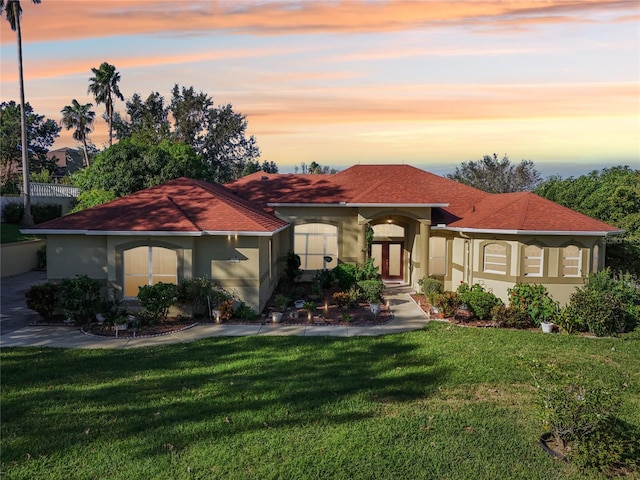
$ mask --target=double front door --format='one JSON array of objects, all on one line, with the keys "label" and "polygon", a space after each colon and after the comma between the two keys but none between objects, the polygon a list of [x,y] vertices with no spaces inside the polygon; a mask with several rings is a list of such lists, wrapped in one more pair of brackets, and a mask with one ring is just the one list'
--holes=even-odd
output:
[{"label": "double front door", "polygon": [[403,256],[404,246],[402,242],[385,241],[387,242],[374,242],[371,247],[371,258],[373,259],[374,265],[378,267],[383,279],[388,280],[399,280],[403,279]]}]

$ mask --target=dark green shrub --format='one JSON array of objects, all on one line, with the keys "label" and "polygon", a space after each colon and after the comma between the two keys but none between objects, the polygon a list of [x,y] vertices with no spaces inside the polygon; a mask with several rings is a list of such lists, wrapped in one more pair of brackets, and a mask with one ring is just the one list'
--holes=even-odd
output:
[{"label": "dark green shrub", "polygon": [[23,218],[24,212],[24,207],[22,203],[8,203],[3,210],[3,221],[9,224],[19,224]]},{"label": "dark green shrub", "polygon": [[425,277],[417,281],[420,288],[421,293],[426,296],[432,306],[437,295],[443,293],[443,285],[438,279],[431,277]]},{"label": "dark green shrub", "polygon": [[40,285],[33,285],[25,292],[26,303],[28,308],[37,312],[45,320],[50,321],[53,317],[55,311],[58,307],[59,303],[58,295],[59,291],[58,285],[50,282]]},{"label": "dark green shrub", "polygon": [[139,291],[137,297],[143,308],[143,315],[151,324],[166,319],[169,309],[175,301],[177,288],[174,284],[160,282],[152,285],[146,285],[139,287]]},{"label": "dark green shrub", "polygon": [[101,286],[99,281],[92,279],[85,275],[79,275],[72,279],[64,279],[60,282],[59,289],[59,294],[60,306],[68,317],[74,320],[77,324],[87,323],[91,321],[99,311],[101,304]]},{"label": "dark green shrub", "polygon": [[256,319],[257,315],[255,311],[249,306],[242,301],[236,309],[234,313],[236,317],[243,321],[252,321]]},{"label": "dark green shrub", "polygon": [[12,176],[8,178],[2,178],[0,181],[0,195],[4,196],[7,195],[19,195],[21,192],[20,186],[21,182],[19,175]]},{"label": "dark green shrub", "polygon": [[322,270],[318,270],[314,276],[313,283],[318,285],[322,289],[327,289],[331,287],[335,279],[334,275],[332,270],[324,269]]},{"label": "dark green shrub", "polygon": [[508,307],[503,304],[501,304],[491,309],[491,318],[499,328],[507,328],[526,329],[535,326],[535,324],[528,313],[524,309],[520,308]]},{"label": "dark green shrub", "polygon": [[469,310],[479,319],[482,320],[490,318],[492,310],[495,307],[502,304],[502,301],[493,294],[494,293],[484,291],[484,289],[480,284],[475,284],[470,287],[464,283],[458,287],[457,291],[460,301],[468,306]]},{"label": "dark green shrub", "polygon": [[359,265],[356,271],[356,282],[359,282],[367,280],[380,280],[381,276],[378,270],[378,267],[374,265],[373,259],[368,258],[363,265]]},{"label": "dark green shrub", "polygon": [[219,306],[225,300],[231,298],[231,295],[218,285],[213,280],[203,277],[180,279],[176,289],[176,302],[182,305],[191,306],[193,317],[201,317],[207,315],[209,306],[213,309]]},{"label": "dark green shrub", "polygon": [[41,246],[36,252],[37,260],[37,268],[40,269],[45,269],[47,264],[46,247],[46,245]]},{"label": "dark green shrub", "polygon": [[287,253],[285,271],[285,276],[289,283],[292,284],[301,276],[302,272],[300,268],[301,264],[301,260],[299,256],[291,251]]},{"label": "dark green shrub", "polygon": [[336,266],[333,270],[333,274],[341,290],[347,290],[357,283],[357,273],[358,269],[357,265],[343,263]]},{"label": "dark green shrub", "polygon": [[614,276],[609,268],[594,274],[590,275],[587,283],[583,289],[597,293],[610,292],[623,304],[624,312],[624,331],[629,332],[635,329],[640,322],[640,290],[635,286],[639,283],[637,278],[628,273],[625,273]]},{"label": "dark green shrub", "polygon": [[588,331],[598,336],[611,336],[624,331],[627,312],[623,303],[612,291],[599,292],[590,290],[587,288],[579,288],[571,295],[567,313],[571,316],[578,330],[583,331]]},{"label": "dark green shrub", "polygon": [[34,224],[42,223],[62,216],[62,205],[58,204],[34,204],[31,208],[32,215]]},{"label": "dark green shrub", "polygon": [[384,284],[381,280],[377,279],[370,279],[366,280],[358,281],[358,286],[362,292],[364,298],[370,303],[380,303],[384,289]]},{"label": "dark green shrub", "polygon": [[457,292],[446,291],[441,294],[435,297],[435,306],[439,309],[441,313],[448,317],[454,315],[455,311],[460,307],[461,301],[459,296]]},{"label": "dark green shrub", "polygon": [[274,299],[274,304],[275,302],[276,307],[279,311],[283,311],[287,306],[290,302],[292,300],[288,297],[282,294],[277,294]]}]

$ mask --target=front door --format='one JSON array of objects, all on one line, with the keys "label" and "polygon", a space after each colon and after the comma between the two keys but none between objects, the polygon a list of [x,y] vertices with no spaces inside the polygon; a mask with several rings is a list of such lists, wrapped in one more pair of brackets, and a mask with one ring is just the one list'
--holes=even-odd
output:
[{"label": "front door", "polygon": [[403,279],[403,242],[374,242],[371,247],[371,258],[373,259],[374,265],[378,267],[383,279],[388,280],[399,280]]}]

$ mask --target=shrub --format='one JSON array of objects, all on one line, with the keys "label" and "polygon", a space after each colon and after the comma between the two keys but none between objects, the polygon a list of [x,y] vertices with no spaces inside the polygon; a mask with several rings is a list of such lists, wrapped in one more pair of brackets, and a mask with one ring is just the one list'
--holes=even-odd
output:
[{"label": "shrub", "polygon": [[64,279],[60,282],[59,289],[59,296],[60,306],[68,317],[76,321],[76,323],[87,323],[98,313],[101,305],[100,289],[101,290],[99,281],[92,279],[85,275],[79,275],[72,279]]},{"label": "shrub", "polygon": [[597,336],[610,336],[624,331],[625,325],[626,313],[625,306],[621,300],[616,297],[615,293],[610,291],[598,292],[584,288],[579,288],[571,295],[567,314],[573,317],[573,321],[578,330],[591,332]]},{"label": "shrub", "polygon": [[380,280],[381,276],[378,270],[378,266],[375,266],[372,258],[368,258],[363,265],[359,265],[356,271],[356,282],[359,282],[367,280]]},{"label": "shrub", "polygon": [[538,326],[544,321],[554,321],[558,311],[558,304],[552,300],[548,293],[547,288],[543,285],[518,283],[512,288],[508,289],[509,303],[511,307],[524,309],[531,317],[534,323]]},{"label": "shrub", "polygon": [[314,284],[316,284],[322,289],[326,289],[330,288],[335,278],[332,270],[324,269],[322,270],[318,270],[315,275],[313,280]]},{"label": "shrub", "polygon": [[74,213],[108,202],[117,198],[117,195],[113,192],[100,189],[95,189],[91,190],[86,190],[81,192],[78,197],[76,204],[70,213]]},{"label": "shrub", "polygon": [[300,268],[301,264],[301,260],[299,256],[291,251],[287,253],[285,271],[285,275],[290,284],[292,284],[299,278],[302,273]]},{"label": "shrub", "polygon": [[143,308],[143,315],[152,323],[166,319],[170,306],[175,302],[177,289],[176,285],[167,283],[160,282],[152,285],[144,285],[140,287],[137,297]]},{"label": "shrub", "polygon": [[8,178],[4,176],[0,181],[0,195],[4,196],[7,195],[19,195],[21,192],[20,186],[21,180],[18,175],[13,175]]},{"label": "shrub", "polygon": [[42,269],[46,268],[47,263],[46,250],[46,244],[45,244],[36,251],[37,261],[37,267],[38,269]]},{"label": "shrub", "polygon": [[8,203],[3,210],[3,218],[5,223],[12,224],[19,224],[23,218],[24,212],[24,208],[23,204],[19,203]]},{"label": "shrub", "polygon": [[31,206],[31,211],[33,219],[34,224],[42,223],[62,216],[62,205],[58,204],[35,204]]},{"label": "shrub", "polygon": [[361,290],[364,297],[369,303],[380,303],[384,289],[384,284],[381,280],[377,279],[370,279],[366,280],[358,281],[358,286]]},{"label": "shrub", "polygon": [[213,308],[219,306],[222,301],[231,297],[231,295],[219,286],[212,280],[204,277],[196,277],[194,278],[187,278],[180,280],[176,289],[176,302],[185,305],[191,305],[194,316],[202,316],[206,314],[210,305]]},{"label": "shrub", "polygon": [[235,311],[235,315],[242,321],[254,321],[257,315],[253,309],[242,301]]},{"label": "shrub", "polygon": [[312,314],[314,313],[316,309],[316,305],[315,302],[311,301],[306,301],[308,302],[304,302],[302,309]]},{"label": "shrub", "polygon": [[509,328],[524,329],[533,327],[535,325],[529,314],[523,308],[508,307],[503,304],[494,307],[491,311],[491,318],[499,328]]},{"label": "shrub", "polygon": [[458,287],[457,291],[460,301],[468,306],[471,311],[478,319],[482,320],[490,318],[492,310],[495,307],[502,304],[502,301],[493,294],[494,293],[484,291],[484,289],[480,284],[475,284],[470,287],[464,283]]},{"label": "shrub", "polygon": [[334,303],[339,307],[346,307],[350,302],[350,296],[348,292],[342,291],[338,291],[340,292],[335,292],[332,297]]},{"label": "shrub", "polygon": [[443,291],[443,286],[441,282],[437,279],[432,277],[425,277],[417,281],[420,288],[421,293],[426,296],[429,301],[433,306],[434,300],[439,293],[440,295]]},{"label": "shrub", "polygon": [[448,317],[453,315],[460,305],[461,301],[459,296],[457,292],[446,291],[441,294],[435,297],[435,305],[444,315]]},{"label": "shrub", "polygon": [[26,303],[28,308],[37,312],[44,320],[51,320],[55,311],[59,304],[58,296],[59,290],[58,285],[50,282],[40,285],[33,285],[25,292]]},{"label": "shrub", "polygon": [[624,325],[624,331],[628,332],[634,330],[640,322],[640,289],[636,288],[639,280],[629,273],[619,274],[616,279],[609,268],[608,268],[597,273],[590,275],[587,284],[583,289],[597,293],[610,292],[623,304],[624,311],[623,315]]},{"label": "shrub", "polygon": [[347,290],[357,283],[357,273],[358,269],[357,265],[343,263],[336,266],[333,270],[333,274],[341,290]]}]

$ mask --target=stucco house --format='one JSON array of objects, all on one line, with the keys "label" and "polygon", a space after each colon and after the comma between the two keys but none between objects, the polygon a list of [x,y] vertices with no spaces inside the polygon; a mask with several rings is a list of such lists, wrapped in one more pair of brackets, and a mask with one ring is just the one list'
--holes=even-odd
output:
[{"label": "stucco house", "polygon": [[[261,312],[282,275],[287,252],[293,251],[301,257],[303,271],[335,267],[339,262],[360,263],[369,252],[385,280],[416,286],[421,278],[430,274],[442,279],[446,289],[455,290],[461,282],[482,284],[506,301],[507,289],[518,281],[545,284],[556,301],[567,302],[575,287],[583,284],[585,274],[604,268],[605,237],[621,233],[619,229],[529,193],[490,194],[408,165],[357,165],[332,175],[267,174],[261,171],[223,186],[186,178],[180,178],[23,231],[47,236],[47,277],[53,281],[83,273],[121,292],[125,298],[135,297],[139,285],[202,276],[214,279]],[[373,243],[368,253],[367,228],[373,228]]]}]

